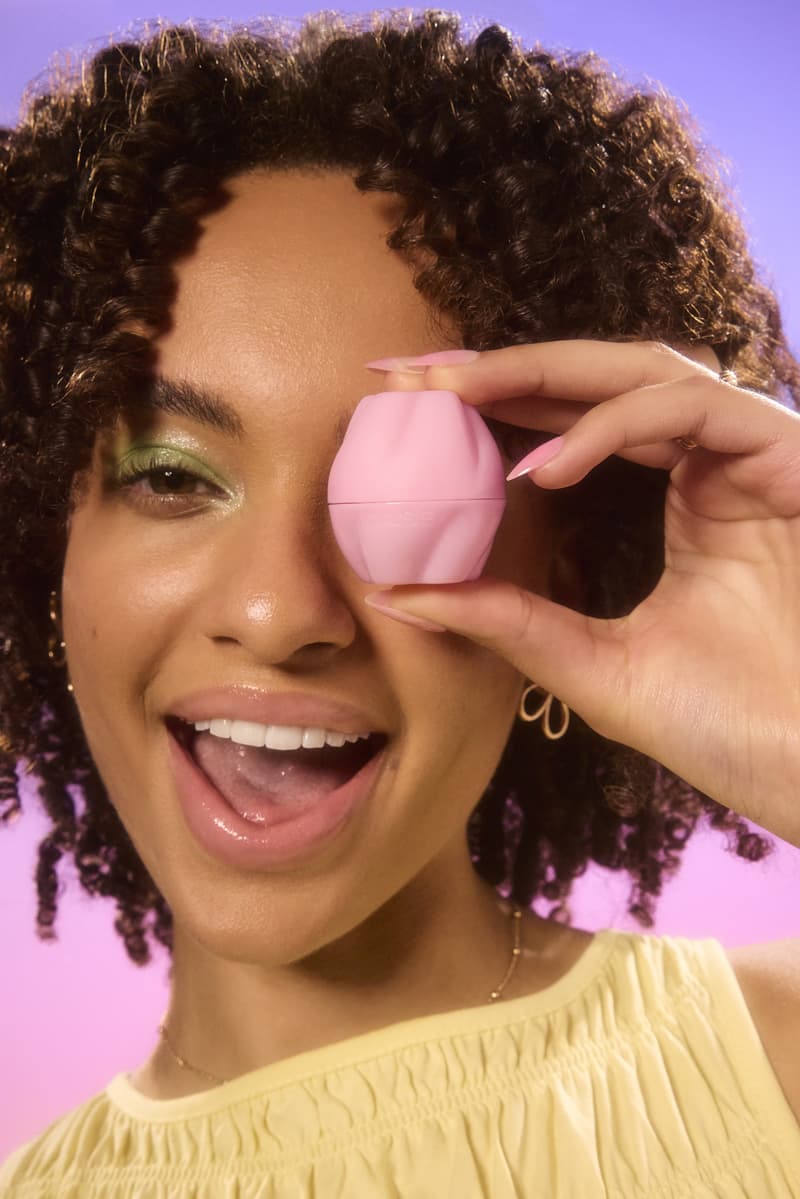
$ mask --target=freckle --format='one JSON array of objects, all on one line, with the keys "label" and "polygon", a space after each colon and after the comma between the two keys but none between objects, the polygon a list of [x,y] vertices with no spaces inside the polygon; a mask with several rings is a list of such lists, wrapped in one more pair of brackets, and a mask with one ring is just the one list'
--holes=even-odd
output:
[{"label": "freckle", "polygon": [[96,626],[93,626],[92,629],[91,635],[93,640],[96,640],[98,635]]}]

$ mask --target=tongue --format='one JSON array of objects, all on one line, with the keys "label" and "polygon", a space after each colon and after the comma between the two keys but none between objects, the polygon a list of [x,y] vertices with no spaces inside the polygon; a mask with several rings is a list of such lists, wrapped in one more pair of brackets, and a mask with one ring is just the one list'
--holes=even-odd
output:
[{"label": "tongue", "polygon": [[309,808],[352,776],[366,759],[365,742],[347,743],[340,748],[327,746],[319,750],[282,751],[244,746],[206,732],[197,735],[193,750],[196,762],[229,804],[243,817],[257,823],[264,823],[266,811],[272,809],[272,824],[275,806],[286,808],[286,820]]}]

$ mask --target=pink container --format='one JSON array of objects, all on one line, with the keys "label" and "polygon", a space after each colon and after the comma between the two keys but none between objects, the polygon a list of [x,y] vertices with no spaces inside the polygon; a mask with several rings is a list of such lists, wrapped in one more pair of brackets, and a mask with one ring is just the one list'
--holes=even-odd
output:
[{"label": "pink container", "polygon": [[330,470],[328,486],[328,502],[335,539],[356,574],[364,581],[381,585],[467,581],[479,577],[487,559],[506,505],[506,482],[502,457],[488,428],[474,407],[464,404],[455,392],[443,390],[383,392],[363,397],[352,416],[347,432]]}]

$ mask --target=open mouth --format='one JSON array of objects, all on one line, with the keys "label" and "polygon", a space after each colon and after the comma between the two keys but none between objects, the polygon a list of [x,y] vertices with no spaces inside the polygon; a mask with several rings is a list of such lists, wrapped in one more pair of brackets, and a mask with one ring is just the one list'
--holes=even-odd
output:
[{"label": "open mouth", "polygon": [[263,817],[265,809],[279,807],[302,811],[344,785],[387,745],[388,737],[385,733],[372,733],[369,738],[346,743],[340,747],[326,745],[318,749],[279,750],[243,745],[207,732],[199,732],[190,724],[177,717],[168,717],[165,721],[170,732],[229,805],[247,819],[257,821]]}]

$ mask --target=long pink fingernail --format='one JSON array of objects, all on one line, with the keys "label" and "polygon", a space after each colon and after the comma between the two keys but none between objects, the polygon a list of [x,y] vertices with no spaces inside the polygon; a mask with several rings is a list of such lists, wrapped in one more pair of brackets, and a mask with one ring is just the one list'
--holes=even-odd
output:
[{"label": "long pink fingernail", "polygon": [[536,448],[520,461],[506,477],[506,481],[511,481],[544,465],[556,457],[562,447],[564,436],[562,435],[551,439]]},{"label": "long pink fingernail", "polygon": [[463,349],[439,351],[416,357],[388,357],[372,361],[365,364],[368,369],[387,371],[395,371],[418,367],[426,367],[430,365],[466,365],[479,357],[479,352]]}]

